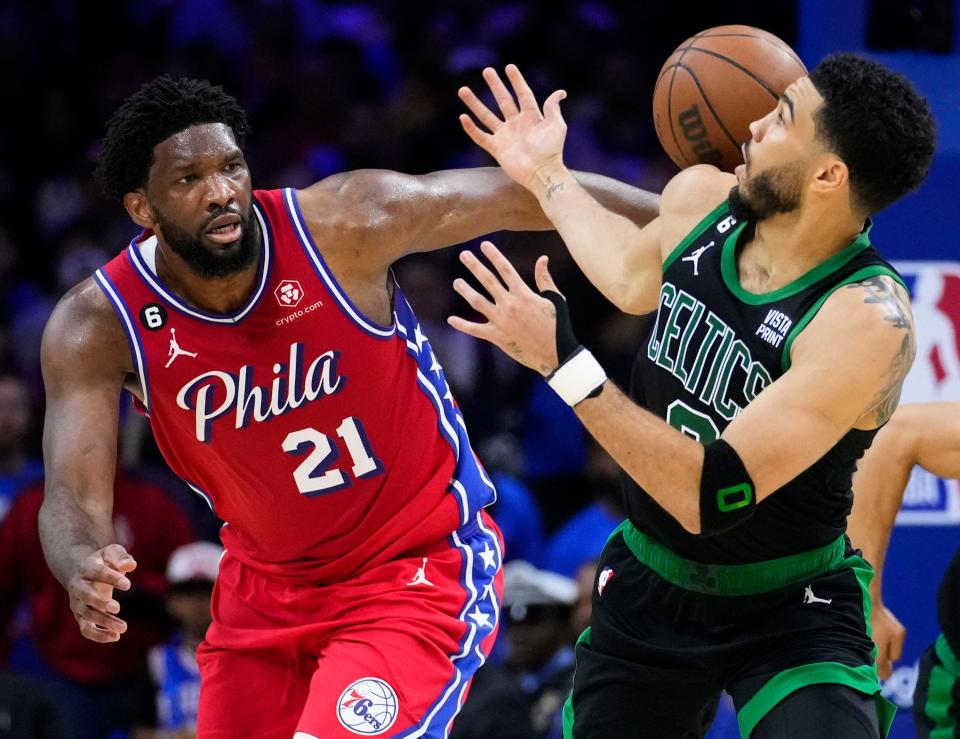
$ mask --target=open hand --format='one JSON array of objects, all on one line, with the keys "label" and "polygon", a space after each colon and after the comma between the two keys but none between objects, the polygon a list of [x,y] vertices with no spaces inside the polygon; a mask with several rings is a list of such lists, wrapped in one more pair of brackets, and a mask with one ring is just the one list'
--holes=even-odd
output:
[{"label": "open hand", "polygon": [[[561,164],[566,125],[560,112],[560,101],[566,97],[566,91],[554,91],[545,101],[542,112],[531,89],[515,65],[509,64],[505,70],[516,97],[507,89],[496,70],[490,67],[485,68],[482,74],[498,105],[502,119],[488,108],[469,87],[461,87],[457,94],[484,128],[480,127],[469,114],[461,114],[459,119],[468,136],[479,146],[493,156],[512,179],[529,189],[533,189],[537,173],[551,164]],[[545,182],[549,194],[550,184]]]},{"label": "open hand", "polygon": [[120,544],[112,544],[94,552],[81,562],[76,573],[67,584],[71,610],[78,622],[82,636],[96,642],[116,642],[127,629],[127,623],[116,617],[120,609],[119,603],[113,599],[113,589],[129,590],[132,584],[125,575],[136,568],[136,562]]},{"label": "open hand", "polygon": [[[491,342],[518,362],[547,376],[558,367],[555,307],[549,300],[537,294],[522,279],[509,261],[490,241],[483,241],[480,248],[498,272],[499,278],[469,251],[461,252],[460,259],[489,294],[490,298],[483,295],[461,278],[456,279],[453,284],[455,290],[477,311],[487,319],[486,323],[473,322],[454,316],[448,318],[449,325],[466,334]],[[547,256],[540,256],[536,263],[535,278],[538,289],[558,291],[549,273]]]}]

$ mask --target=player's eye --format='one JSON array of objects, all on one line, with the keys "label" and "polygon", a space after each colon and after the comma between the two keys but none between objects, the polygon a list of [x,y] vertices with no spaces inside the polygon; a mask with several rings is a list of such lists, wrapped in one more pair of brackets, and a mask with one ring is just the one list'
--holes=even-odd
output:
[{"label": "player's eye", "polygon": [[236,172],[241,168],[241,164],[238,162],[231,162],[224,167],[224,172]]},{"label": "player's eye", "polygon": [[187,174],[182,177],[178,180],[178,183],[189,184],[193,182],[197,179],[196,175],[191,174]]}]

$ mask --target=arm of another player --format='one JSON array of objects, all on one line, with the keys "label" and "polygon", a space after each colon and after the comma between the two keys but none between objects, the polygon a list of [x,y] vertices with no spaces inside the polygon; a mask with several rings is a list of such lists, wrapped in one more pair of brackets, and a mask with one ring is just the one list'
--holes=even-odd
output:
[{"label": "arm of another player", "polygon": [[567,93],[557,90],[546,99],[542,112],[536,98],[515,65],[507,65],[506,73],[516,94],[516,100],[492,67],[482,73],[501,111],[497,116],[467,87],[460,89],[460,96],[483,129],[468,114],[461,115],[461,124],[474,142],[494,157],[513,179],[535,195],[544,213],[550,218],[580,268],[595,287],[622,311],[641,315],[656,308],[661,282],[662,264],[668,252],[704,216],[726,197],[736,178],[707,165],[692,166],[675,176],[663,191],[658,218],[643,226],[610,208],[569,171],[562,160],[567,127],[560,111],[560,102]]},{"label": "arm of another player", "polygon": [[890,677],[893,662],[900,658],[906,631],[895,615],[886,608],[882,598],[882,585],[885,559],[892,529],[913,467],[917,464],[942,477],[960,479],[960,403],[930,403],[904,406],[898,409],[889,422],[879,433],[859,464],[854,480],[854,505],[848,524],[848,532],[853,545],[862,549],[864,558],[874,567],[875,575],[871,583],[873,637],[878,647],[877,664],[878,672],[883,679]]},{"label": "arm of another player", "polygon": [[[883,276],[835,292],[793,345],[792,368],[769,386],[732,421],[721,437],[740,460],[750,478],[757,502],[764,500],[818,460],[852,427],[870,428],[886,422],[895,407],[903,379],[912,361],[914,349],[911,315],[906,291]],[[586,428],[630,476],[689,532],[701,534],[701,479],[709,449],[635,404],[608,379],[599,395],[579,402],[574,409]],[[493,343],[520,362],[548,376],[558,367],[556,313],[552,302],[532,291],[493,244],[485,241],[483,248],[503,282],[468,252],[461,259],[490,294],[492,301],[459,279],[454,288],[489,322],[480,324],[453,317],[450,322],[456,329]],[[545,257],[537,262],[536,282],[539,290],[557,290],[548,272]]]},{"label": "arm of another player", "polygon": [[134,560],[116,541],[112,526],[113,482],[116,458],[119,397],[131,364],[128,345],[117,318],[100,289],[91,278],[68,292],[58,303],[43,333],[41,359],[46,395],[46,413],[44,427],[45,494],[39,517],[39,531],[45,557],[52,572],[68,591],[71,609],[85,637],[98,642],[116,642],[127,627],[117,616],[120,606],[113,598],[113,588],[130,589],[127,574],[137,566]]},{"label": "arm of another player", "polygon": [[[406,254],[442,248],[500,230],[550,230],[555,227],[544,214],[535,197],[513,181],[498,166],[438,171],[422,175],[412,175],[386,170],[365,169],[333,175],[298,193],[300,204],[315,240],[329,248],[343,248],[361,258],[363,264],[379,272]],[[576,173],[576,179],[607,207],[632,223],[646,224],[656,217],[660,199],[658,195],[598,174]]]}]

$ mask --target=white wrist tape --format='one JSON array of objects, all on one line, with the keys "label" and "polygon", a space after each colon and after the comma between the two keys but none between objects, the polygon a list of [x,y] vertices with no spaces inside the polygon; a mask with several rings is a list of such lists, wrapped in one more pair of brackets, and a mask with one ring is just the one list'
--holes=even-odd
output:
[{"label": "white wrist tape", "polygon": [[575,406],[596,391],[608,379],[605,371],[593,355],[585,347],[580,346],[575,353],[546,378],[549,385],[570,407]]}]

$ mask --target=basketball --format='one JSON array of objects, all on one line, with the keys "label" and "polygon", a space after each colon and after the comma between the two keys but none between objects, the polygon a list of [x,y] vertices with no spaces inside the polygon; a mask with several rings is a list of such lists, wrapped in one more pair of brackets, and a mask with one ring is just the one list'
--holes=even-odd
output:
[{"label": "basketball", "polygon": [[659,73],[653,95],[654,122],[659,141],[670,158],[681,168],[707,162],[731,173],[742,161],[741,144],[750,137],[749,124],[770,112],[787,86],[807,73],[805,66],[793,50],[779,38],[761,29],[742,25],[726,25],[708,29],[686,40],[668,57]]}]

